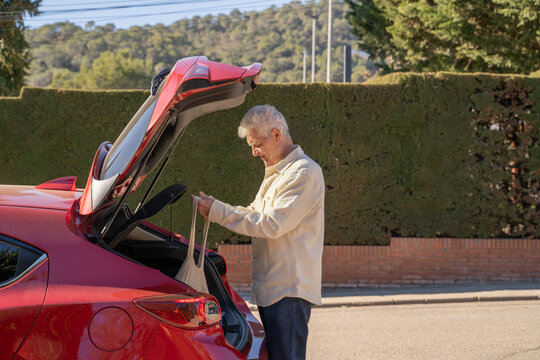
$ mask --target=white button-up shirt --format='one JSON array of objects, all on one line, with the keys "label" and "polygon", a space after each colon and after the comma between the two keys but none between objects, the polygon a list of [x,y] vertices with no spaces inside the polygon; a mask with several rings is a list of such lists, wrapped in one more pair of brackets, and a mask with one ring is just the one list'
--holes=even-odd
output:
[{"label": "white button-up shirt", "polygon": [[285,297],[299,297],[316,304],[321,304],[322,257],[324,238],[324,203],[325,185],[321,167],[306,155],[297,144],[294,150],[278,163],[265,169],[265,176],[254,202],[248,207],[234,206],[215,200],[210,210],[209,219],[237,233],[252,237],[253,260],[251,301],[260,306],[269,306]]}]

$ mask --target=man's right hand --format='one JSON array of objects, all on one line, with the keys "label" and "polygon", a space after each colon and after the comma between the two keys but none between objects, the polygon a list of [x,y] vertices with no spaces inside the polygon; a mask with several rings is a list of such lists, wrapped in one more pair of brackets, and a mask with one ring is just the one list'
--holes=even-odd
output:
[{"label": "man's right hand", "polygon": [[[201,190],[199,194],[200,198],[198,206],[198,211],[205,219],[206,221],[208,218],[210,209],[215,199],[214,197],[204,194]],[[193,196],[192,194],[192,198],[193,200]]]}]

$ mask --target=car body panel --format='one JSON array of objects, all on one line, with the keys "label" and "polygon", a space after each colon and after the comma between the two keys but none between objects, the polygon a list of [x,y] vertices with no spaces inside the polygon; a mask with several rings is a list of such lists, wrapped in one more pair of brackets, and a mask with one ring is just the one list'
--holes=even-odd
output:
[{"label": "car body panel", "polygon": [[46,258],[43,262],[22,278],[15,282],[7,286],[0,288],[0,326],[2,330],[0,338],[0,360],[11,359],[23,341],[35,320],[42,306],[46,294],[48,277],[48,267],[49,263]]},{"label": "car body panel", "polygon": [[[208,328],[198,332],[187,332],[169,325],[165,323],[161,323],[157,330],[153,341],[149,348],[145,359],[153,360],[166,359],[173,359],[176,355],[180,353],[188,359],[200,359],[204,360],[215,359],[245,359],[245,357],[233,347],[227,343],[220,329],[216,327]],[[168,346],[166,344],[173,344]]]},{"label": "car body panel", "polygon": [[36,186],[36,189],[61,190],[72,191],[76,191],[76,184],[77,176],[68,176],[51,180]]},{"label": "car body panel", "polygon": [[173,99],[177,92],[179,86],[186,73],[197,61],[198,57],[188,57],[190,58],[185,58],[178,61],[173,68],[165,81],[163,89],[157,102],[151,119],[148,128],[150,129],[154,129],[156,124],[160,120],[160,117],[166,116],[165,110],[169,108],[173,105]]},{"label": "car body panel", "polygon": [[0,205],[9,206],[25,207],[54,209],[59,210],[69,210],[76,199],[80,198],[82,192],[39,189],[37,187],[27,186],[5,185],[0,185]]},{"label": "car body panel", "polygon": [[[121,297],[115,302],[96,302],[92,296],[88,296],[89,288],[81,287],[87,297],[78,303],[74,302],[69,303],[61,302],[57,304],[48,304],[44,306],[24,343],[14,359],[86,359],[137,358],[139,354],[145,353],[153,337],[159,321],[150,317],[127,303],[123,303]],[[89,333],[89,326],[94,316],[102,310],[111,307],[122,308],[129,316],[133,323],[132,335],[126,345],[113,352],[100,349],[92,340]],[[78,291],[72,287],[54,289],[58,291]],[[117,331],[114,324],[110,324],[109,332]]]}]

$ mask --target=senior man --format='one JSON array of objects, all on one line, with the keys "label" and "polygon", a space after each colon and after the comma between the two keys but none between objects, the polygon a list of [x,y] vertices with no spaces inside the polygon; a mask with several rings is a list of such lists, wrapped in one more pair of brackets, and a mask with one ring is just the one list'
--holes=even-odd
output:
[{"label": "senior man", "polygon": [[252,155],[261,158],[265,166],[265,175],[255,200],[247,207],[229,205],[200,192],[199,214],[237,233],[252,237],[253,256],[251,301],[256,304],[267,336],[270,360],[305,359],[308,328],[312,305],[321,303],[321,284],[324,225],[324,201],[325,187],[321,167],[306,155],[299,145],[293,144],[285,117],[271,105],[254,106],[247,112],[241,121],[238,131],[239,138],[245,138],[252,151]]}]

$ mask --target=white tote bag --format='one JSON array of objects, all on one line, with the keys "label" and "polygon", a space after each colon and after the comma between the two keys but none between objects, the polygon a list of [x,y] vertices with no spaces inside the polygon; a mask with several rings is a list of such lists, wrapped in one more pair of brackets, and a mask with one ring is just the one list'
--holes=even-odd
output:
[{"label": "white tote bag", "polygon": [[179,271],[175,277],[175,279],[188,285],[198,291],[208,293],[208,287],[204,272],[204,256],[206,243],[210,221],[206,220],[203,232],[203,242],[200,251],[198,262],[196,265],[193,257],[194,253],[196,220],[198,204],[200,198],[194,195],[190,240],[187,255]]}]

